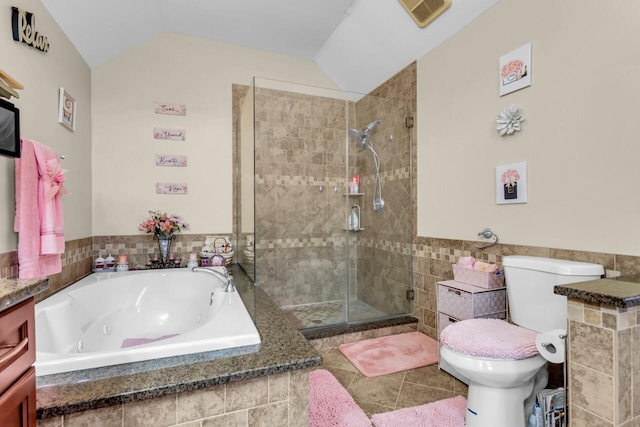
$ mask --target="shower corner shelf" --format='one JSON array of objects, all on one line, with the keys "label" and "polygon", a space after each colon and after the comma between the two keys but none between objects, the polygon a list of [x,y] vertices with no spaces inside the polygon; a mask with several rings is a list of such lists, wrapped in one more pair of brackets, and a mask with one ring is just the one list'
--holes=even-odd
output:
[{"label": "shower corner shelf", "polygon": [[342,230],[345,231],[345,230],[348,231],[353,231],[355,232],[362,231],[366,230],[364,228],[354,229],[349,229],[345,227],[343,227]]},{"label": "shower corner shelf", "polygon": [[364,193],[345,193],[347,194],[343,194],[343,196],[347,197],[356,196],[364,196]]}]

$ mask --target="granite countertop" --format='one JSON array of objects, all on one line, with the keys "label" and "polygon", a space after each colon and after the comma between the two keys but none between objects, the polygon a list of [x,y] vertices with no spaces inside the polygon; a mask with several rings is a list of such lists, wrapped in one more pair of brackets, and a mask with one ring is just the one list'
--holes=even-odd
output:
[{"label": "granite countertop", "polygon": [[562,295],[584,301],[624,308],[640,305],[640,275],[631,275],[614,278],[608,278],[556,286],[554,288],[554,294]]},{"label": "granite countertop", "polygon": [[[37,418],[41,419],[101,407],[199,389],[216,385],[321,365],[322,359],[319,354],[295,328],[286,320],[277,306],[260,287],[254,287],[249,278],[236,268],[232,268],[236,287],[253,318],[262,340],[259,350],[248,354],[241,354],[229,357],[225,351],[207,361],[201,355],[189,355],[123,365],[113,376],[105,377],[103,368],[51,375],[37,378]],[[161,367],[168,362],[174,361],[178,366]]]},{"label": "granite countertop", "polygon": [[27,279],[12,279],[4,278],[0,280],[0,311],[13,306],[49,288],[49,282],[47,278]]}]

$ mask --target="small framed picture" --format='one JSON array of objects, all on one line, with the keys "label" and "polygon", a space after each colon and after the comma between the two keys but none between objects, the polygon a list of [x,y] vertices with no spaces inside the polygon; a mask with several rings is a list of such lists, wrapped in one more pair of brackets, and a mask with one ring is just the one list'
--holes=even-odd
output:
[{"label": "small framed picture", "polygon": [[508,204],[527,203],[528,198],[527,193],[527,168],[526,161],[512,164],[502,165],[496,167],[496,204]]},{"label": "small framed picture", "polygon": [[499,81],[499,94],[502,96],[529,86],[531,85],[532,65],[532,44],[529,43],[499,58],[499,63],[500,70]]},{"label": "small framed picture", "polygon": [[62,86],[59,90],[59,107],[58,122],[60,123],[72,131],[75,131],[76,123],[76,111],[77,109],[76,100],[72,97],[69,94]]}]

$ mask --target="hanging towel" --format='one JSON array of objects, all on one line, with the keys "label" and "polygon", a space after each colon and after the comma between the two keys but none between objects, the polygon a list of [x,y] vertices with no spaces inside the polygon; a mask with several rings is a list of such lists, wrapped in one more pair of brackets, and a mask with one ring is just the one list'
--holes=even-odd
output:
[{"label": "hanging towel", "polygon": [[16,180],[16,209],[14,221],[14,230],[19,233],[18,246],[19,278],[33,278],[47,276],[61,272],[61,255],[64,251],[63,218],[61,196],[68,193],[63,186],[65,171],[60,168],[60,156],[48,147],[26,138],[21,138],[21,157],[15,160]]}]

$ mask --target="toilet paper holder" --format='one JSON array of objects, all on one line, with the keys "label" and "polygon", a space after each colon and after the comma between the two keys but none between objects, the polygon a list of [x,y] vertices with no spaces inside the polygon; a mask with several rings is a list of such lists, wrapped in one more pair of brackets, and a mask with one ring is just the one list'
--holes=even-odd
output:
[{"label": "toilet paper holder", "polygon": [[[546,349],[549,353],[554,354],[556,353],[556,348],[554,344],[549,342],[543,342],[539,344]],[[567,338],[567,334],[559,334],[558,336],[561,340],[565,340]]]}]

